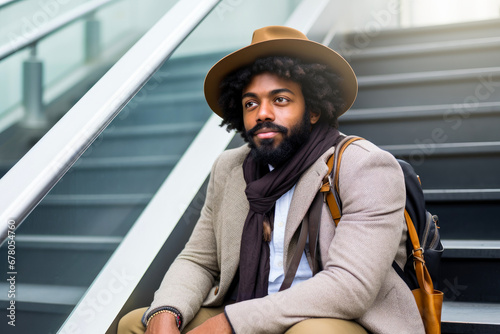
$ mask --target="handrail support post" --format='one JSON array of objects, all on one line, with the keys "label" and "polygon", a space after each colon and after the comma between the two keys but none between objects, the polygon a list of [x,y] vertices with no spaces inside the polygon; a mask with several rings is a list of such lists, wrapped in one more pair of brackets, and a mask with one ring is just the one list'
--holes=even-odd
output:
[{"label": "handrail support post", "polygon": [[30,55],[28,59],[23,62],[23,90],[22,101],[26,115],[21,124],[26,127],[37,128],[43,127],[47,125],[47,118],[44,112],[43,101],[43,62],[37,57],[37,44],[35,43],[30,46]]},{"label": "handrail support post", "polygon": [[101,33],[101,23],[96,17],[95,12],[90,13],[85,20],[85,43],[84,47],[85,55],[85,59],[88,63],[94,60],[99,56],[101,49],[100,45]]}]

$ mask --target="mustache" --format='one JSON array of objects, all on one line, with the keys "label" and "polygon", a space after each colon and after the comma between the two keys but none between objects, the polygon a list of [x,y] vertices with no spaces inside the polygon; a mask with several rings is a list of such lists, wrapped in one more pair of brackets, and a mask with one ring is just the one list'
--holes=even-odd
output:
[{"label": "mustache", "polygon": [[258,124],[254,127],[246,132],[246,136],[250,138],[254,136],[256,132],[264,128],[274,130],[278,132],[287,133],[288,133],[288,129],[286,127],[270,122],[264,122]]}]

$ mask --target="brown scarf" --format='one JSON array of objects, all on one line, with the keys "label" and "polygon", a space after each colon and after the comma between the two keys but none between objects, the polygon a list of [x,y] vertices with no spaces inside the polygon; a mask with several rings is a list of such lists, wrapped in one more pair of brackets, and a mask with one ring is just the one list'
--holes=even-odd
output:
[{"label": "brown scarf", "polygon": [[239,277],[239,284],[237,301],[263,297],[267,295],[270,266],[269,262],[270,252],[268,242],[263,242],[263,224],[277,200],[294,186],[305,171],[329,149],[335,144],[339,134],[338,130],[322,124],[314,125],[308,140],[286,164],[264,175],[263,171],[268,166],[262,166],[253,159],[251,153],[247,156],[243,164],[244,176],[247,186],[245,190],[250,207],[243,229],[240,252]]}]

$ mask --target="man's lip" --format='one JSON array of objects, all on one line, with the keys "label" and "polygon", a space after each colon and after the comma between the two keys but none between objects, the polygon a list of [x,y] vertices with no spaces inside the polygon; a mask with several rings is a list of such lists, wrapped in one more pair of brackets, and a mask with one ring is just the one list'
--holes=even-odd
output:
[{"label": "man's lip", "polygon": [[264,128],[257,131],[256,131],[254,135],[262,139],[271,138],[275,136],[279,131],[273,129],[265,128]]},{"label": "man's lip", "polygon": [[256,136],[260,139],[266,139],[271,138],[278,134],[278,132],[276,131],[264,131],[266,132],[261,132],[256,134]]}]

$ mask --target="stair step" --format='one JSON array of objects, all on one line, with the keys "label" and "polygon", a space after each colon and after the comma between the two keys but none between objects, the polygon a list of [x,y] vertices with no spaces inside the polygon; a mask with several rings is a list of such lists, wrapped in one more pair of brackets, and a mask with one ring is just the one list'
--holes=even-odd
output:
[{"label": "stair step", "polygon": [[[443,82],[463,80],[476,79],[479,77],[493,75],[496,79],[500,74],[500,67],[489,67],[485,68],[474,68],[462,69],[442,70],[422,72],[409,72],[403,73],[363,76],[358,78],[358,84],[360,89],[381,86],[395,86],[412,84],[425,84],[437,82]],[[499,82],[493,82],[498,86]]]},{"label": "stair step", "polygon": [[443,303],[442,318],[442,330],[443,334],[452,333],[461,334],[478,333],[487,334],[500,333],[500,304],[478,303],[454,302],[449,301]]},{"label": "stair step", "polygon": [[67,206],[76,205],[83,205],[95,206],[100,205],[104,206],[111,205],[125,205],[148,204],[152,197],[152,194],[115,194],[93,195],[73,195],[49,195],[42,201],[41,205],[69,205]]},{"label": "stair step", "polygon": [[[51,333],[56,333],[74,307],[79,301],[87,289],[86,287],[76,286],[51,285],[31,284],[16,282],[16,315],[15,330],[12,330],[12,326],[7,324],[8,318],[0,324],[0,332],[5,333],[33,333],[36,328],[36,332]],[[7,297],[7,294],[0,294],[0,307],[4,310],[7,308],[10,301]],[[0,291],[9,291],[7,283],[0,283]],[[89,307],[89,315],[94,316],[95,310]]]},{"label": "stair step", "polygon": [[467,240],[447,239],[443,239],[442,242],[445,249],[443,253],[443,258],[479,258],[500,259],[500,240]]},{"label": "stair step", "polygon": [[[497,278],[500,273],[500,240],[475,240],[471,239],[465,240],[444,238],[444,233],[442,233],[444,250],[441,261],[440,274],[437,288],[443,292],[445,300],[473,302],[491,302],[500,303],[500,285],[497,284]],[[475,224],[469,224],[469,229],[475,229]],[[441,232],[444,232],[448,227],[441,226]]]},{"label": "stair step", "polygon": [[345,114],[341,116],[340,121],[347,124],[368,121],[391,121],[403,119],[414,120],[423,117],[429,117],[442,118],[446,112],[456,110],[467,116],[482,115],[500,115],[500,102],[481,102],[473,105],[465,103],[459,104],[426,105],[406,106],[399,106],[383,108],[375,108],[351,109]]},{"label": "stair step", "polygon": [[429,42],[417,44],[398,44],[389,46],[368,48],[360,50],[351,56],[353,60],[364,59],[385,58],[393,56],[403,56],[420,55],[428,53],[440,53],[450,51],[458,51],[470,49],[486,49],[500,47],[500,39],[497,35],[493,37],[479,38],[471,39],[451,40],[436,42]]},{"label": "stair step", "polygon": [[500,189],[424,189],[424,193],[426,201],[500,201]]},{"label": "stair step", "polygon": [[[436,42],[417,44],[408,44],[382,47],[370,48],[359,50],[347,50],[345,53],[349,54],[349,61],[355,72],[359,76],[382,74],[404,73],[408,71],[408,64],[411,64],[411,69],[413,72],[447,70],[458,69],[488,67],[494,67],[499,65],[498,55],[500,51],[500,37],[489,37],[466,40],[457,40]],[[453,57],[453,61],[449,60]]]},{"label": "stair step", "polygon": [[[498,278],[500,274],[500,258],[495,258],[473,257],[473,252],[469,252],[469,254],[463,257],[443,257],[441,261],[440,273],[437,285],[437,289],[444,293],[444,299],[450,301],[477,302],[500,303],[500,286],[498,283]],[[452,255],[458,253],[451,251]],[[462,254],[467,251],[461,250]],[[444,254],[448,251],[445,249]]]},{"label": "stair step", "polygon": [[410,106],[383,108],[353,109],[349,111],[339,119],[340,129],[345,133],[358,135],[371,141],[378,145],[426,143],[430,141],[437,143],[500,141],[500,131],[498,131],[498,121],[500,114],[500,102],[482,102],[477,104],[454,104]]},{"label": "stair step", "polygon": [[[433,143],[431,148],[433,152],[427,155],[445,155],[468,154],[476,153],[483,154],[491,153],[494,154],[500,153],[500,141],[493,142],[474,142],[452,143]],[[406,145],[384,145],[380,147],[389,151],[397,156],[408,156],[410,152],[416,150],[425,145],[415,144],[410,144]]]},{"label": "stair step", "polygon": [[180,159],[180,155],[167,155],[163,156],[150,156],[128,157],[91,158],[83,158],[74,164],[74,168],[79,170],[92,169],[104,169],[127,168],[137,168],[153,166],[158,166],[162,167],[166,166],[170,166],[176,163]]},{"label": "stair step", "polygon": [[485,189],[500,188],[500,179],[498,176],[498,171],[500,167],[500,142],[452,143],[436,143],[429,140],[428,142],[423,141],[418,144],[406,145],[383,145],[380,147],[390,152],[395,156],[408,162],[412,165],[421,179],[423,187],[427,190],[438,189],[471,189],[478,188]]},{"label": "stair step", "polygon": [[[86,287],[78,286],[45,285],[39,284],[31,284],[16,282],[16,309],[23,311],[35,311],[39,310],[40,305],[43,305],[45,311],[59,312],[68,310],[68,307],[72,308],[77,304],[87,289]],[[0,291],[9,291],[9,284],[1,282],[0,285]],[[2,293],[0,296],[0,304],[8,302],[7,294]]]},{"label": "stair step", "polygon": [[500,189],[424,189],[424,194],[426,201],[426,207],[430,212],[439,216],[439,224],[441,227],[441,234],[443,239],[478,240],[500,240],[500,229],[498,229],[500,208]]},{"label": "stair step", "polygon": [[112,194],[90,195],[54,195],[50,194],[45,197],[37,208],[30,214],[19,228],[19,234],[34,234],[49,235],[53,234],[90,236],[97,235],[124,236],[152,198],[152,194]]},{"label": "stair step", "polygon": [[197,122],[176,126],[175,124],[157,125],[152,125],[120,128],[113,127],[99,136],[83,156],[86,157],[92,155],[93,158],[110,157],[127,157],[165,155],[180,155],[185,151],[201,128],[204,123]]},{"label": "stair step", "polygon": [[[202,68],[195,68],[189,71],[184,71],[180,73],[175,72],[171,73],[167,71],[162,72],[155,76],[156,81],[151,84],[144,87],[146,91],[143,95],[147,94],[156,97],[163,95],[167,96],[171,94],[185,94],[189,92],[198,94],[204,83],[204,77],[209,70],[211,66],[206,66]],[[142,101],[147,102],[143,97]]]},{"label": "stair step", "polygon": [[147,98],[140,99],[139,101],[136,101],[136,104],[143,108],[150,106],[154,106],[177,105],[183,103],[204,99],[204,95],[202,91],[198,90],[192,90],[188,91],[184,91],[179,93],[173,94],[151,94],[147,96]]},{"label": "stair step", "polygon": [[94,158],[81,158],[51,191],[51,194],[73,194],[77,192],[80,194],[112,194],[135,193],[154,193],[164,181],[181,156],[171,155],[166,156],[126,157]]},{"label": "stair step", "polygon": [[226,53],[213,53],[206,55],[197,55],[175,58],[170,58],[154,75],[146,84],[135,100],[145,100],[145,95],[155,95],[170,92],[183,93],[187,91],[194,91],[200,92],[203,85],[204,78],[209,69],[220,59],[231,52],[229,51]]},{"label": "stair step", "polygon": [[166,77],[170,76],[199,75],[203,78],[211,67],[219,60],[234,50],[228,50],[221,52],[215,52],[206,54],[194,55],[179,57],[173,57],[169,59],[155,75],[156,76]]},{"label": "stair step", "polygon": [[[382,30],[375,36],[369,36],[354,32],[344,36],[344,46],[338,50],[350,48],[359,49],[364,49],[368,47],[376,47],[396,45],[415,44],[419,44],[433,42],[444,42],[452,40],[456,40],[492,37],[497,37],[500,26],[500,19],[493,19],[491,20],[485,20],[470,22],[439,25],[418,27],[390,29]],[[335,48],[337,43],[332,46]]]},{"label": "stair step", "polygon": [[396,74],[359,77],[359,96],[352,108],[375,108],[404,106],[446,104],[458,104],[500,101],[500,67],[469,69]]},{"label": "stair step", "polygon": [[[203,88],[204,82],[204,76],[194,75],[191,77],[180,77],[166,78],[163,84],[150,93],[155,96],[162,94],[167,96],[174,94],[184,94],[187,92],[198,93]],[[180,101],[170,102],[164,105],[169,106],[175,102],[178,106]],[[208,73],[209,68],[206,69],[205,73]],[[144,107],[148,107],[147,103]]]},{"label": "stair step", "polygon": [[[16,263],[17,278],[19,282],[35,284],[65,285],[70,281],[72,285],[89,286],[100,271],[121,241],[122,237],[82,236],[46,235],[27,235],[19,231],[16,235],[16,258],[19,259]],[[7,272],[7,261],[0,265],[1,272]]]},{"label": "stair step", "polygon": [[185,122],[195,122],[206,121],[212,113],[203,96],[196,96],[181,98],[164,101],[160,101],[156,104],[151,103],[143,104],[128,104],[109,126],[113,127],[142,125],[161,124],[177,124]]},{"label": "stair step", "polygon": [[109,250],[114,250],[119,245],[123,238],[114,236],[84,236],[76,235],[78,236],[56,235],[30,235],[25,233],[16,236],[16,244],[20,244],[22,248],[64,250],[73,249],[94,251]]},{"label": "stair step", "polygon": [[206,123],[198,121],[199,122],[184,122],[179,124],[175,123],[159,124],[145,125],[141,125],[121,127],[109,127],[100,135],[104,137],[117,138],[140,137],[149,137],[161,135],[176,134],[187,132],[191,132],[198,131]]}]

